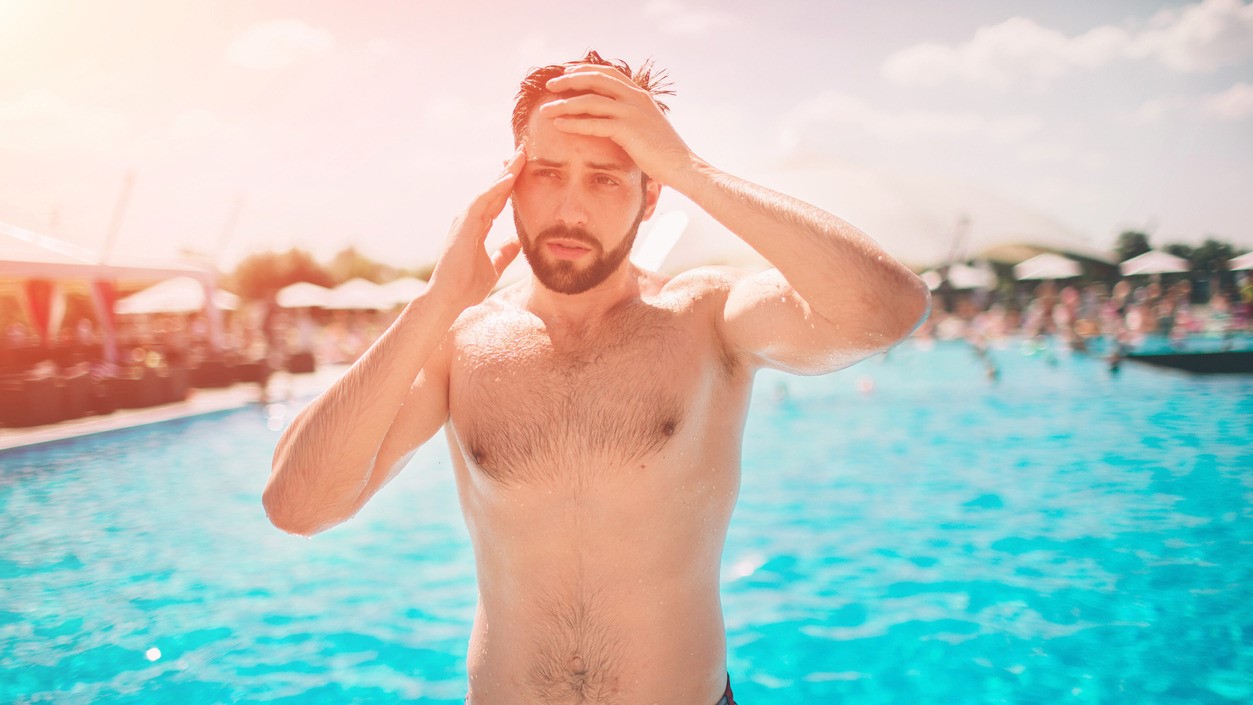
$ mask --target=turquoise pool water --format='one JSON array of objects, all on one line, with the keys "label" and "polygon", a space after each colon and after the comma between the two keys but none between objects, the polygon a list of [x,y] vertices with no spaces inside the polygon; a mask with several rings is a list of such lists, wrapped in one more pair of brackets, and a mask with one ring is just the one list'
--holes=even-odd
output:
[{"label": "turquoise pool water", "polygon": [[[921,351],[908,343],[890,355],[820,379],[761,373],[745,440],[743,487],[723,563],[731,677],[742,704],[907,703],[1248,703],[1253,699],[1253,383],[1251,377],[1200,378],[1126,365],[1113,377],[1099,361],[1020,346],[992,351],[1001,379],[991,384],[971,350],[955,343]],[[408,469],[353,521],[311,541],[284,535],[268,526],[258,501],[283,413],[257,407],[0,454],[0,703],[460,703],[464,693],[464,653],[475,597],[471,558],[441,438],[423,448]]]}]

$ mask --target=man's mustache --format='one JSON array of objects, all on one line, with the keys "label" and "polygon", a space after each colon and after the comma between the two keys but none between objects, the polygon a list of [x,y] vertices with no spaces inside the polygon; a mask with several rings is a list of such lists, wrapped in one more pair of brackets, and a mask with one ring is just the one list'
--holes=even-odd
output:
[{"label": "man's mustache", "polygon": [[600,249],[600,244],[586,229],[559,224],[542,230],[536,239],[537,243],[551,239],[560,239],[574,241],[587,246],[589,249],[596,250]]}]

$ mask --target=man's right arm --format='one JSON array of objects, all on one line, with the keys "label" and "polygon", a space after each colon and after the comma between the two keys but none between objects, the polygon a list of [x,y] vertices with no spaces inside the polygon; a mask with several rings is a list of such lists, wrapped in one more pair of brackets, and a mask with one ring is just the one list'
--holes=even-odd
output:
[{"label": "man's right arm", "polygon": [[519,150],[494,185],[480,196],[456,223],[426,289],[407,306],[395,322],[346,373],[296,417],[280,439],[274,455],[272,473],[262,497],[265,510],[274,525],[293,534],[311,535],[351,518],[375,492],[390,480],[417,447],[430,438],[446,419],[449,360],[447,334],[460,312],[484,299],[520,249],[514,240],[489,257],[483,244],[490,227],[506,203],[525,158]]}]

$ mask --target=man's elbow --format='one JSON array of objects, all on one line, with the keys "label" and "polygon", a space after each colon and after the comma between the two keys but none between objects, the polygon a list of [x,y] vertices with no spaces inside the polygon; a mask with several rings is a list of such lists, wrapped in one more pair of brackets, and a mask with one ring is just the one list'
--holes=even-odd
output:
[{"label": "man's elbow", "polygon": [[285,502],[278,491],[270,484],[262,493],[262,504],[266,515],[271,524],[277,528],[287,533],[308,538],[329,528],[338,522],[317,521],[316,518],[304,513],[292,510],[289,503]]},{"label": "man's elbow", "polygon": [[931,292],[925,283],[915,275],[910,285],[901,297],[899,313],[897,317],[899,328],[898,341],[912,335],[926,320],[929,316],[931,311]]},{"label": "man's elbow", "polygon": [[928,287],[914,275],[909,274],[910,280],[890,290],[877,299],[865,302],[868,314],[864,319],[865,327],[860,338],[870,352],[882,352],[889,349],[909,336],[924,322],[930,313],[931,297]]}]

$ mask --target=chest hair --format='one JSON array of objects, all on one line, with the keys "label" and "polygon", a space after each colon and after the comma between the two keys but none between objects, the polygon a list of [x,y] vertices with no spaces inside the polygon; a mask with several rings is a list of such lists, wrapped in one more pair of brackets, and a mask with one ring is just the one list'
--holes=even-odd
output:
[{"label": "chest hair", "polygon": [[483,474],[503,484],[584,483],[594,480],[597,472],[641,460],[659,451],[681,427],[685,411],[685,391],[690,388],[690,342],[671,311],[641,305],[618,315],[599,330],[554,336],[536,320],[518,317],[486,322],[467,331],[458,346],[464,375],[462,403],[454,405],[455,420],[462,437],[465,452]]}]

